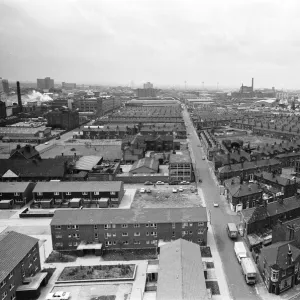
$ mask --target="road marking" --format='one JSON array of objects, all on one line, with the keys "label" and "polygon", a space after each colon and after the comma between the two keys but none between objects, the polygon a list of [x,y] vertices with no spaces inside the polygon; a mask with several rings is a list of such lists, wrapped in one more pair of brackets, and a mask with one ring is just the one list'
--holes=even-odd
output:
[{"label": "road marking", "polygon": [[259,292],[257,287],[255,286],[256,293],[259,295]]}]

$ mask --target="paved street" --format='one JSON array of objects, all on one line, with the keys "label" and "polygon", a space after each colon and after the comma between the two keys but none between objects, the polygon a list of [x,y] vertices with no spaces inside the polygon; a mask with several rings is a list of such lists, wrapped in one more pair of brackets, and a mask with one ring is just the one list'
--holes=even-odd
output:
[{"label": "paved street", "polygon": [[[247,285],[242,275],[241,268],[237,261],[233,248],[233,241],[229,239],[225,228],[227,223],[232,222],[238,222],[239,217],[234,215],[228,214],[228,207],[221,198],[219,194],[219,189],[211,175],[207,161],[201,159],[204,155],[201,148],[197,146],[201,144],[189,117],[189,115],[185,109],[183,115],[187,126],[187,130],[190,146],[195,159],[197,181],[200,177],[203,182],[199,184],[202,189],[203,194],[205,198],[207,208],[210,213],[211,222],[217,247],[222,261],[224,270],[226,274],[226,278],[231,295],[233,299],[261,299],[257,294],[255,287]],[[219,203],[219,207],[214,207],[213,204],[215,202]]]}]

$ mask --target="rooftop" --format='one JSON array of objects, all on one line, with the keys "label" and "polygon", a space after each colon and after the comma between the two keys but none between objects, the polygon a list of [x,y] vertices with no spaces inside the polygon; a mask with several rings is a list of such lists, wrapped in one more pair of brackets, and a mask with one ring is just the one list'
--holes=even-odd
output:
[{"label": "rooftop", "polygon": [[109,209],[101,210],[97,209],[69,210],[56,210],[50,225],[73,225],[71,224],[80,225],[107,224],[117,224],[140,223],[159,223],[180,222],[178,223],[187,222],[203,222],[207,221],[206,208],[202,207],[194,207],[190,208],[153,208],[131,209]]},{"label": "rooftop", "polygon": [[91,171],[102,159],[102,157],[101,156],[97,156],[89,155],[91,156],[86,156],[80,157],[78,161],[76,161],[75,168],[77,170],[87,171]]},{"label": "rooftop", "polygon": [[57,182],[51,181],[53,182],[38,182],[35,187],[33,191],[34,193],[58,192],[95,192],[119,192],[121,189],[122,181],[98,181],[100,182],[92,181],[86,181],[64,182]]},{"label": "rooftop", "polygon": [[193,299],[204,300],[208,299],[205,281],[204,272],[201,256],[200,249],[198,245],[182,239],[178,239],[165,245],[160,248],[159,269],[158,273],[157,292],[157,300],[172,300],[176,299],[189,300]]},{"label": "rooftop", "polygon": [[130,172],[131,172],[143,167],[146,168],[148,168],[157,172],[158,172],[159,162],[152,158],[146,157],[137,161],[133,164],[131,169]]},{"label": "rooftop", "polygon": [[262,191],[262,190],[259,185],[260,184],[254,183],[244,183],[242,184],[238,183],[234,183],[236,184],[227,185],[229,192],[233,197],[241,197],[250,195],[263,192]]},{"label": "rooftop", "polygon": [[29,182],[0,182],[0,192],[3,193],[14,193],[16,192],[21,193],[25,192],[29,184],[32,184]]},{"label": "rooftop", "polygon": [[188,151],[176,151],[176,154],[171,153],[170,156],[169,163],[190,163],[192,162],[191,159],[190,155]]},{"label": "rooftop", "polygon": [[300,180],[299,178],[295,178],[295,180],[292,180],[288,178],[275,174],[263,171],[264,172],[258,173],[256,173],[255,176],[257,176],[259,178],[272,182],[280,185],[285,186],[293,184],[297,182],[300,182]]},{"label": "rooftop", "polygon": [[2,282],[17,265],[21,262],[31,249],[38,243],[38,239],[22,234],[13,231],[9,231],[2,234],[0,234],[0,282]]}]

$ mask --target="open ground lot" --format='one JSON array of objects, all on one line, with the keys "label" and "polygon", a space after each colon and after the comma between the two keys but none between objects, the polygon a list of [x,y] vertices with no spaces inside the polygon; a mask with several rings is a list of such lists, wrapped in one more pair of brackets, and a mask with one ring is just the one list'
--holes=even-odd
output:
[{"label": "open ground lot", "polygon": [[172,186],[166,185],[157,187],[151,186],[141,186],[142,187],[151,189],[151,193],[140,193],[138,188],[130,208],[140,208],[161,207],[165,208],[169,207],[197,207],[202,206],[202,200],[199,195],[191,192],[192,185],[183,185],[184,192],[172,193],[173,188],[177,188],[180,186],[174,185],[170,185]]},{"label": "open ground lot", "polygon": [[121,159],[122,155],[121,147],[118,145],[95,145],[89,146],[85,145],[81,145],[74,143],[73,145],[67,144],[69,145],[58,145],[43,152],[41,155],[42,158],[53,158],[60,155],[71,156],[75,153],[80,156],[90,155],[94,155],[103,156],[104,160],[108,160]]},{"label": "open ground lot", "polygon": [[94,284],[92,285],[84,285],[80,286],[76,285],[67,285],[55,286],[52,290],[52,292],[56,292],[61,291],[70,292],[71,296],[68,300],[125,300],[129,299],[129,296],[131,292],[132,284]]},{"label": "open ground lot", "polygon": [[268,143],[269,144],[271,144],[275,142],[279,144],[282,140],[274,138],[264,136],[250,135],[238,135],[240,136],[229,137],[231,136],[225,137],[221,137],[223,138],[216,137],[218,141],[226,140],[230,140],[239,139],[241,140],[246,144],[250,142],[250,145],[255,147],[256,146]]}]

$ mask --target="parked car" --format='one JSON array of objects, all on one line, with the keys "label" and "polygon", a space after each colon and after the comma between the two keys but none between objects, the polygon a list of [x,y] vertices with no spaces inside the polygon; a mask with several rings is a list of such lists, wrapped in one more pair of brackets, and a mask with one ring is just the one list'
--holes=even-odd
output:
[{"label": "parked car", "polygon": [[179,192],[178,191],[178,189],[177,188],[173,188],[172,192],[175,193]]},{"label": "parked car", "polygon": [[199,183],[202,183],[202,179],[199,179]]},{"label": "parked car", "polygon": [[49,293],[46,299],[47,300],[68,300],[70,297],[70,292],[58,291],[59,292]]},{"label": "parked car", "polygon": [[146,191],[146,193],[151,193],[151,189],[149,188],[147,188]]},{"label": "parked car", "polygon": [[43,143],[46,145],[47,145],[50,143],[48,142]]},{"label": "parked car", "polygon": [[206,159],[204,155],[202,158],[202,160],[205,160]]},{"label": "parked car", "polygon": [[180,183],[180,184],[185,185],[187,185],[191,183],[187,181],[183,181],[181,182]]},{"label": "parked car", "polygon": [[140,193],[145,193],[146,192],[145,188],[141,188],[140,191]]},{"label": "parked car", "polygon": [[59,136],[57,136],[56,139],[57,140],[61,139],[61,137]]},{"label": "parked car", "polygon": [[181,186],[178,188],[179,192],[183,192],[183,190],[184,190],[182,186]]},{"label": "parked car", "polygon": [[149,181],[147,181],[143,184],[146,185],[153,185],[153,183]]},{"label": "parked car", "polygon": [[219,204],[214,202],[214,204],[213,202],[214,207],[219,207]]},{"label": "parked car", "polygon": [[156,184],[159,185],[164,185],[165,183],[161,181],[157,181]]}]

